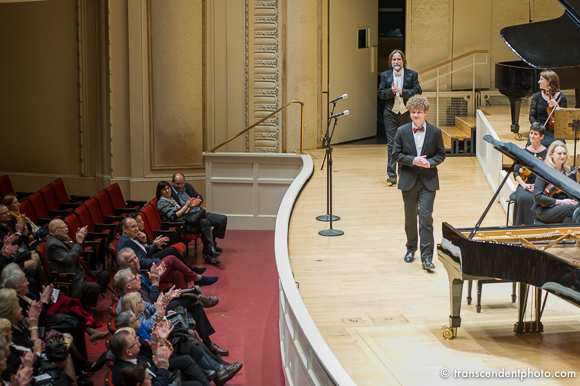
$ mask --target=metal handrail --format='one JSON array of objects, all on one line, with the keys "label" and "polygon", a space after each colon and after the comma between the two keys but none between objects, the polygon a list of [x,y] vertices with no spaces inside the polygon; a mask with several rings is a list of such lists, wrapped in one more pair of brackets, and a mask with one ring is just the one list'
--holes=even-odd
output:
[{"label": "metal handrail", "polygon": [[440,63],[419,71],[418,72],[419,75],[423,74],[427,72],[446,65],[456,61],[472,55],[481,53],[482,54],[487,54],[490,52],[487,50],[473,50],[469,52],[468,52],[456,57],[447,60]]},{"label": "metal handrail", "polygon": [[301,121],[300,144],[300,150],[299,154],[303,154],[303,148],[304,126],[304,102],[297,100],[292,100],[292,101],[275,111],[270,114],[257,122],[246,128],[239,133],[222,143],[215,147],[208,152],[212,153],[216,151],[215,150],[232,141],[250,130],[284,109],[291,105],[298,102],[301,106]]}]

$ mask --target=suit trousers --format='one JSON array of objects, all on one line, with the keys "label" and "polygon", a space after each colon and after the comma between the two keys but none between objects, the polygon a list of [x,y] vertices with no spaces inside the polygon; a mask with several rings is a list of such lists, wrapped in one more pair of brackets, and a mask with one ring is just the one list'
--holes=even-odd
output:
[{"label": "suit trousers", "polygon": [[88,305],[92,307],[96,307],[98,299],[98,294],[106,292],[110,277],[109,272],[105,271],[90,271],[95,275],[97,279],[97,283],[91,282],[87,282],[83,283],[82,290],[82,296],[81,303]]},{"label": "suit trousers", "polygon": [[192,271],[186,266],[175,256],[170,255],[163,258],[162,261],[166,267],[166,271],[160,279],[160,283],[166,283],[172,285],[179,289],[188,289],[188,283],[197,280],[201,279],[200,275],[199,275]]},{"label": "suit trousers", "polygon": [[215,240],[215,238],[224,239],[227,225],[227,216],[221,214],[217,214],[208,212],[206,212],[206,217],[210,224],[213,228],[213,236]]},{"label": "suit trousers", "polygon": [[387,173],[389,178],[396,178],[397,174],[396,163],[393,156],[394,141],[395,137],[398,127],[411,122],[410,114],[407,110],[404,114],[394,113],[390,110],[387,107],[384,111],[384,122],[386,133],[387,142],[388,150],[388,156]]},{"label": "suit trousers", "polygon": [[182,355],[169,359],[169,371],[173,372],[178,369],[181,373],[182,385],[187,386],[196,386],[198,385],[209,386],[210,384],[205,377],[202,370],[194,360],[190,356]]},{"label": "suit trousers", "polygon": [[432,259],[434,247],[433,224],[433,217],[432,219],[433,208],[436,192],[428,190],[424,185],[421,178],[417,178],[415,185],[409,191],[402,191],[405,213],[405,230],[407,238],[407,251],[417,251],[417,216],[419,219],[419,230],[421,257],[422,261],[428,257]]}]

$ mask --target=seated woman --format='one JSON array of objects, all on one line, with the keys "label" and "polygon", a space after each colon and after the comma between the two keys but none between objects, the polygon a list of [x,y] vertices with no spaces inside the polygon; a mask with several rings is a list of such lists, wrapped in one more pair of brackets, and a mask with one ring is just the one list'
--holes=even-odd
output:
[{"label": "seated woman", "polygon": [[161,217],[164,221],[179,222],[184,222],[185,230],[188,234],[202,233],[203,254],[206,258],[206,263],[216,265],[221,263],[215,259],[219,254],[214,246],[211,226],[205,215],[205,210],[194,211],[191,209],[199,204],[199,198],[190,198],[184,207],[180,206],[171,196],[171,184],[165,180],[158,183],[156,191],[156,196],[158,200],[157,208]]},{"label": "seated woman", "polygon": [[[531,209],[534,202],[533,195],[536,175],[519,165],[516,165],[513,173],[518,185],[516,192],[516,198],[514,203],[513,222],[513,226],[528,225],[533,225],[536,215]],[[537,122],[531,125],[529,136],[530,145],[525,148],[525,151],[529,152],[535,157],[542,161],[546,158],[547,148],[541,144],[545,134],[545,127]]]},{"label": "seated woman", "polygon": [[[106,331],[96,331],[95,328],[103,327],[100,323],[96,321],[92,315],[85,311],[78,299],[71,298],[65,295],[59,295],[57,301],[53,303],[53,284],[44,287],[40,295],[40,299],[42,306],[42,310],[38,320],[41,325],[48,323],[48,319],[52,319],[46,315],[62,314],[69,315],[77,320],[79,329],[62,330],[55,327],[49,327],[64,333],[67,332],[73,336],[75,344],[81,355],[86,357],[86,351],[84,335],[83,331],[89,335],[89,339],[93,344],[97,344],[97,340],[106,339],[109,333]],[[0,282],[3,288],[11,288],[16,290],[23,312],[27,313],[33,301],[38,299],[28,292],[28,281],[18,266],[12,263],[5,267],[0,278]]]},{"label": "seated woman", "polygon": [[[556,194],[551,197],[546,195],[544,191],[549,184],[541,178],[536,178],[534,190],[534,202],[532,209],[540,221],[550,224],[557,223],[571,223],[573,214],[576,209],[578,203],[563,192]],[[576,173],[570,173],[571,169],[567,164],[568,158],[568,152],[566,146],[563,142],[556,140],[550,144],[546,156],[545,163],[551,166],[555,171],[566,175],[571,179],[576,182]]]},{"label": "seated woman", "polygon": [[[14,358],[22,358],[22,361],[30,364],[36,374],[40,367],[39,357],[43,352],[43,343],[38,334],[38,318],[40,314],[41,307],[38,302],[33,302],[26,320],[23,319],[22,312],[15,290],[4,288],[0,290],[0,318],[8,319],[12,325],[11,330],[12,335],[10,340],[11,352],[10,356]],[[59,368],[59,370],[68,376],[55,379],[56,385],[77,385],[74,366],[70,354],[64,361],[51,363]],[[10,369],[10,365],[2,375],[4,379],[17,371],[18,367]],[[35,354],[31,359],[27,353],[31,353]],[[17,364],[18,360],[12,362]],[[9,358],[8,363],[11,362]]]},{"label": "seated woman", "polygon": [[[151,341],[151,329],[143,326],[140,321],[141,313],[145,310],[141,295],[139,292],[135,292],[124,295],[121,300],[121,311],[116,319],[119,319],[119,315],[121,318],[120,327],[131,327],[136,330],[136,334],[144,340]],[[127,311],[132,313],[132,323],[129,325],[125,325],[122,322],[123,317],[120,315]]]}]

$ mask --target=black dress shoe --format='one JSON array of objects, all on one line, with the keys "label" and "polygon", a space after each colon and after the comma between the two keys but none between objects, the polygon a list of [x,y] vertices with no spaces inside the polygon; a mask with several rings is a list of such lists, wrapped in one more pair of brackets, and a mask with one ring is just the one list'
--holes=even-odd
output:
[{"label": "black dress shoe", "polygon": [[240,371],[243,366],[243,364],[239,362],[228,366],[221,365],[217,372],[216,378],[214,380],[215,386],[222,386],[230,380]]},{"label": "black dress shoe", "polygon": [[435,267],[431,260],[432,259],[428,257],[424,259],[422,263],[422,268],[425,270],[430,270],[435,269]]},{"label": "black dress shoe", "polygon": [[395,185],[397,182],[397,178],[395,177],[390,177],[386,179],[388,180],[387,181],[390,185],[391,186]]},{"label": "black dress shoe", "polygon": [[95,383],[91,380],[83,376],[81,376],[77,378],[77,385],[80,386],[93,386],[94,384]]},{"label": "black dress shoe", "polygon": [[227,356],[229,355],[229,351],[225,349],[220,348],[218,345],[212,342],[208,347],[208,348],[214,355]]},{"label": "black dress shoe", "polygon": [[217,246],[217,242],[216,244],[214,240],[214,246],[216,251],[220,253],[223,252],[223,249]]},{"label": "black dress shoe", "polygon": [[414,260],[414,251],[408,251],[404,258],[404,261],[407,263],[412,263]]},{"label": "black dress shoe", "polygon": [[193,268],[191,270],[196,273],[201,275],[202,274],[206,271],[207,268],[205,267],[199,267],[193,266]]},{"label": "black dress shoe", "polygon": [[217,266],[218,265],[222,263],[214,258],[216,257],[210,256],[206,256],[205,258],[205,262],[208,264],[215,265]]},{"label": "black dress shoe", "polygon": [[209,382],[211,382],[216,376],[217,372],[214,370],[203,370],[204,375],[208,381]]}]

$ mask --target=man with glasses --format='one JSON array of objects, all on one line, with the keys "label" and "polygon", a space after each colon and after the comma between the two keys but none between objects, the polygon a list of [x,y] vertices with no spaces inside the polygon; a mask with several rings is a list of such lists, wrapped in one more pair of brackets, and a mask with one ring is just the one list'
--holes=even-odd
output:
[{"label": "man with glasses", "polygon": [[91,271],[82,260],[82,256],[84,252],[83,244],[88,232],[86,226],[77,230],[75,243],[68,235],[68,227],[65,222],[59,219],[54,219],[49,224],[50,237],[46,240],[46,259],[52,273],[74,273],[74,278],[71,286],[70,297],[79,299],[87,311],[93,313],[96,311],[91,308],[97,306],[98,295],[106,291],[109,280],[109,273],[106,271]]},{"label": "man with glasses", "polygon": [[167,237],[158,236],[151,245],[147,246],[143,245],[138,238],[141,232],[135,219],[131,217],[126,217],[120,223],[119,227],[122,233],[117,246],[117,252],[127,248],[131,249],[138,258],[141,270],[141,268],[149,270],[154,265],[158,265],[162,262],[166,268],[161,277],[161,283],[173,284],[178,288],[185,289],[191,286],[187,284],[192,282],[201,286],[214,284],[218,280],[218,276],[210,277],[205,277],[194,272],[175,256],[163,254],[162,259],[158,248],[167,242]]}]

